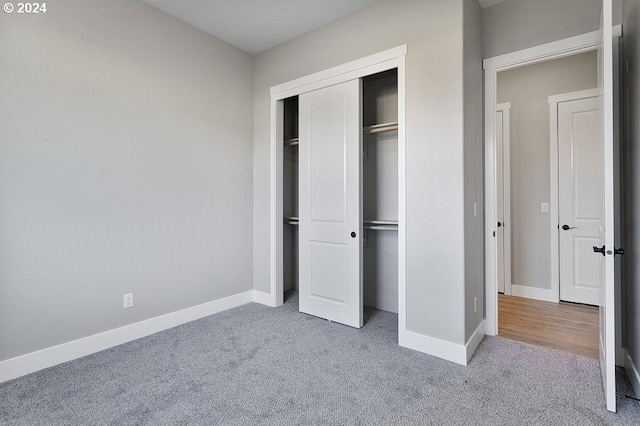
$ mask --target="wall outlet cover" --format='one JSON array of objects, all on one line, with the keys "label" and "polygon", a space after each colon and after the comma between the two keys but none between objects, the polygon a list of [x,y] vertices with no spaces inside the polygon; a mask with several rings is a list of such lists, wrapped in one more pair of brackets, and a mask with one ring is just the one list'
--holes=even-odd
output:
[{"label": "wall outlet cover", "polygon": [[132,293],[127,293],[129,294],[124,294],[123,299],[123,308],[125,309],[130,308],[134,306],[134,294]]}]

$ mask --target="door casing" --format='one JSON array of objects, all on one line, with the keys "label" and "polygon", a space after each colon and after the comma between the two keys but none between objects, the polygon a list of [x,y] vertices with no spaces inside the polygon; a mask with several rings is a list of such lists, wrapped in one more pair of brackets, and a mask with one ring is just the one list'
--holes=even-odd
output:
[{"label": "door casing", "polygon": [[[598,30],[585,34],[494,57],[483,60],[483,66],[485,73],[485,99],[484,103],[485,119],[485,264],[485,334],[493,336],[498,335],[497,248],[497,239],[493,237],[493,232],[497,230],[497,205],[496,146],[496,136],[497,72],[595,50],[599,47],[600,34]],[[614,37],[621,37],[621,25],[613,28]]]}]

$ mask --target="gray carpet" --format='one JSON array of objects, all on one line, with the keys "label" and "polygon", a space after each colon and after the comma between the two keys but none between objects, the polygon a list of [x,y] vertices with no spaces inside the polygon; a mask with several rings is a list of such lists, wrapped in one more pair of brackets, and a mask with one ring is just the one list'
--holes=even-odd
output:
[{"label": "gray carpet", "polygon": [[624,396],[633,394],[624,371],[618,370],[618,415],[605,410],[597,361],[539,348],[497,337],[484,338],[469,366],[464,367],[397,346],[397,316],[387,312],[367,310],[365,327],[357,330],[298,313],[295,294],[290,296],[283,307],[275,309],[256,304],[249,304],[74,361],[17,379],[0,385],[0,425],[129,425],[138,424],[255,425],[326,424],[417,425],[421,424],[526,425],[557,424],[567,425],[640,424],[640,403]]}]

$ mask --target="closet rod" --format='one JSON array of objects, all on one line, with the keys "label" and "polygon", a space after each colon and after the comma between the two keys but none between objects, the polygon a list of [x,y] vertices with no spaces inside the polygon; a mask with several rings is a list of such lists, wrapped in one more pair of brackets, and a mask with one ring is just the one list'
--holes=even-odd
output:
[{"label": "closet rod", "polygon": [[398,221],[390,220],[366,220],[367,219],[363,220],[363,225],[383,225],[396,226],[398,225]]},{"label": "closet rod", "polygon": [[284,223],[287,224],[296,226],[299,225],[299,219],[296,217],[285,217],[284,219]]},{"label": "closet rod", "polygon": [[372,134],[385,132],[398,130],[398,122],[390,122],[392,123],[375,124],[377,125],[365,126],[363,129],[363,134]]}]

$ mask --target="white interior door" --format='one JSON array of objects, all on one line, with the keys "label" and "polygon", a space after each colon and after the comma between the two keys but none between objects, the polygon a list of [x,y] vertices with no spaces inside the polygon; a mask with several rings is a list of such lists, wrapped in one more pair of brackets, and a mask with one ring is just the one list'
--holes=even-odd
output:
[{"label": "white interior door", "polygon": [[613,119],[613,54],[612,19],[612,0],[603,0],[601,23],[601,38],[598,53],[598,84],[602,94],[601,98],[603,147],[602,155],[603,165],[603,207],[599,223],[600,238],[598,246],[594,247],[594,254],[602,264],[603,285],[600,292],[600,364],[607,409],[616,412],[615,351],[615,265],[614,258],[615,236],[614,172]]},{"label": "white interior door", "polygon": [[594,253],[592,247],[598,245],[600,236],[599,225],[603,200],[603,174],[600,99],[592,98],[571,100],[559,103],[557,107],[558,163],[559,249],[560,263],[560,300],[595,305],[599,305],[602,280],[601,262],[594,261]]},{"label": "white interior door", "polygon": [[300,95],[299,101],[299,307],[302,312],[354,327],[361,327],[363,322],[362,269],[362,226],[361,155],[361,80],[353,80]]}]

